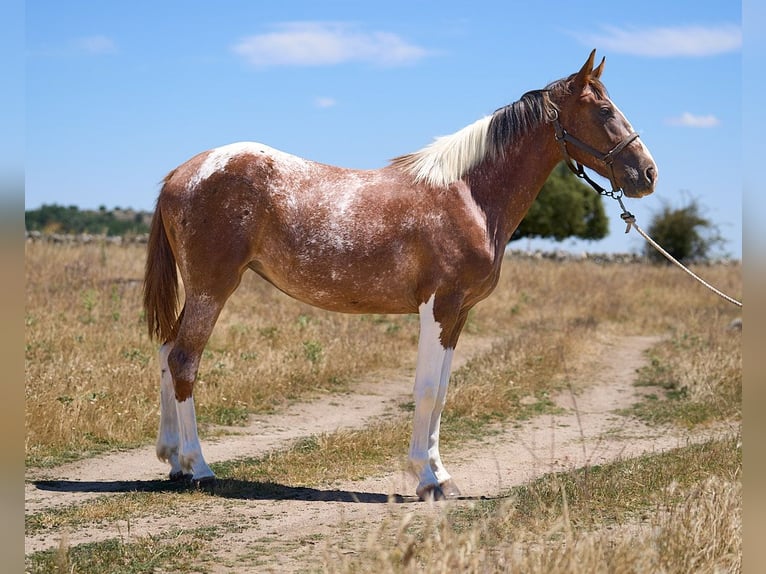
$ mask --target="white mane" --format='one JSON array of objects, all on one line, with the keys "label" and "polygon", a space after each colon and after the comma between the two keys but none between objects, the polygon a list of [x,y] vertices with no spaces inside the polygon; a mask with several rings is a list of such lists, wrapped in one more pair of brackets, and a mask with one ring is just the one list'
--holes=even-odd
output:
[{"label": "white mane", "polygon": [[425,182],[433,186],[445,186],[457,181],[484,159],[488,149],[488,132],[492,116],[486,116],[450,135],[439,137],[426,147],[416,152],[395,158],[392,163],[406,171],[414,177],[416,182]]},{"label": "white mane", "polygon": [[569,79],[563,79],[552,83],[542,90],[535,90],[525,93],[520,100],[497,110],[493,114],[482,118],[451,135],[440,137],[424,148],[416,152],[392,159],[392,164],[413,176],[416,182],[424,182],[436,187],[447,186],[459,180],[485,159],[495,160],[502,157],[508,145],[541,123],[550,122],[556,116],[557,106],[553,102],[558,101],[569,93]]}]

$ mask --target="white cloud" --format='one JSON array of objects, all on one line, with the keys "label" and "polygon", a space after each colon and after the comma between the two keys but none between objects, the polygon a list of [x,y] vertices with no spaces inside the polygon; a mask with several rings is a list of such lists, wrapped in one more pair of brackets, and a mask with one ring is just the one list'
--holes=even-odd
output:
[{"label": "white cloud", "polygon": [[95,55],[116,53],[117,47],[114,41],[109,37],[102,35],[95,35],[86,37],[78,38],[75,42],[75,44],[79,50]]},{"label": "white cloud", "polygon": [[701,57],[737,51],[742,47],[742,31],[740,26],[729,24],[723,24],[716,26],[688,26],[645,28],[621,28],[613,26],[605,26],[602,33],[579,35],[580,40],[587,45],[614,52],[653,57]]},{"label": "white cloud", "polygon": [[717,126],[720,124],[720,120],[712,114],[704,115],[695,115],[688,112],[684,112],[680,116],[666,119],[666,123],[670,125],[682,127],[705,128],[709,128]]},{"label": "white cloud", "polygon": [[324,66],[352,62],[362,62],[388,66],[402,65],[412,63],[426,56],[428,52],[423,48],[410,43],[393,33],[376,31],[366,31],[353,24],[334,22],[288,22],[274,25],[272,31],[244,38],[231,48],[252,65],[258,67],[285,66]]},{"label": "white cloud", "polygon": [[333,107],[337,105],[337,101],[333,98],[329,97],[319,97],[314,100],[314,105],[318,108],[328,108]]}]

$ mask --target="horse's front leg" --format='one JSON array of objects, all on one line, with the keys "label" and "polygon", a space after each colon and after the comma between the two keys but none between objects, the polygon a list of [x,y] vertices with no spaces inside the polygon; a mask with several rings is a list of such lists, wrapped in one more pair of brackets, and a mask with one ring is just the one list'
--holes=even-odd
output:
[{"label": "horse's front leg", "polygon": [[440,339],[442,328],[433,315],[433,297],[420,307],[420,332],[414,392],[415,410],[409,456],[410,468],[418,479],[417,495],[422,499],[442,499],[452,496],[459,495],[459,491],[441,462],[439,451],[439,434],[441,413],[445,403],[452,358],[454,350],[443,346]]},{"label": "horse's front leg", "polygon": [[440,424],[442,412],[445,406],[454,349],[448,348],[445,353],[439,384],[439,388],[429,427],[429,446],[428,451],[429,463],[436,477],[443,498],[452,498],[460,496],[461,492],[441,461],[439,449]]}]

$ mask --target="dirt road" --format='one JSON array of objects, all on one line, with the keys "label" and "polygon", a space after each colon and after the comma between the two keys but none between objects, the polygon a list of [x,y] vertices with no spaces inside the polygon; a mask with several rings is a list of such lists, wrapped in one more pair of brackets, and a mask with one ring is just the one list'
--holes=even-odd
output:
[{"label": "dirt road", "polygon": [[[360,537],[353,533],[364,532],[384,519],[412,511],[428,512],[429,505],[415,500],[415,480],[399,470],[353,482],[339,482],[315,488],[279,488],[277,492],[238,498],[204,497],[198,506],[164,516],[135,517],[130,520],[98,523],[65,532],[70,545],[116,538],[125,540],[164,532],[176,528],[219,527],[214,554],[206,555],[204,567],[211,572],[251,572],[256,564],[259,571],[291,571],[316,558],[317,548],[324,545],[352,552]],[[585,361],[583,391],[576,395],[568,391],[554,398],[561,413],[496,427],[486,438],[463,445],[457,450],[443,450],[441,455],[467,499],[492,496],[551,471],[568,469],[664,450],[707,439],[722,430],[691,433],[649,426],[615,412],[637,401],[636,370],[646,361],[644,351],[658,340],[652,337],[624,337],[610,341],[609,360],[596,349]],[[323,397],[316,401],[293,405],[281,414],[255,417],[248,426],[215,440],[202,442],[208,463],[265,454],[271,450],[292,444],[296,439],[343,428],[359,428],[398,409],[398,405],[410,400],[412,372],[387,373],[377,382],[362,382],[351,395]],[[164,479],[167,469],[155,458],[153,447],[149,446],[132,451],[110,454],[54,468],[27,472],[25,503],[27,516],[49,508],[75,504],[113,492],[140,490]],[[25,537],[25,553],[57,547],[64,532],[53,530]],[[456,369],[474,353],[487,349],[491,341],[467,341],[456,353]],[[437,504],[461,504],[466,502],[451,501]]]}]

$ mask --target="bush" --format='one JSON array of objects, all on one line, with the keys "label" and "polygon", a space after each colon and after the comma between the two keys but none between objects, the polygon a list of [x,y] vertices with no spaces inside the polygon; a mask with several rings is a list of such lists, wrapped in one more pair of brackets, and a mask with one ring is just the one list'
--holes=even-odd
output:
[{"label": "bush", "polygon": [[[673,208],[668,202],[664,203],[660,212],[654,215],[647,232],[651,237],[671,255],[678,260],[684,262],[691,262],[709,259],[713,251],[718,247],[723,245],[724,241],[717,229],[711,221],[702,216],[700,205],[696,199],[691,199],[685,207]],[[668,262],[661,253],[647,243],[644,248],[644,253],[649,260],[655,262]]]}]

